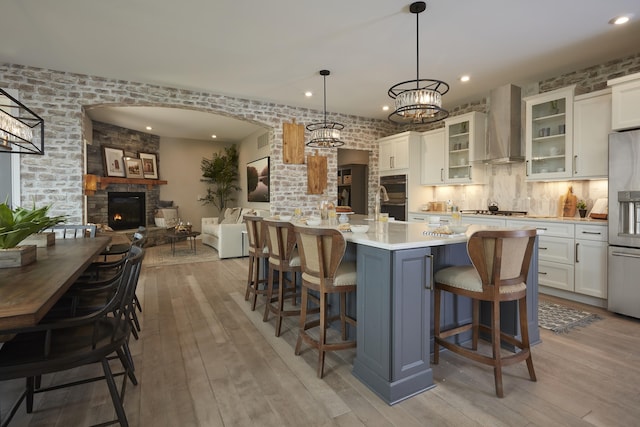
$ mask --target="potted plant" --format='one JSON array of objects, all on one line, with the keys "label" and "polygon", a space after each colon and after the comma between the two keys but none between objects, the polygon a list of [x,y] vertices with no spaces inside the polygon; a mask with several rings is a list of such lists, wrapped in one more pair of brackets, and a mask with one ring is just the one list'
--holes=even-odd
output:
[{"label": "potted plant", "polygon": [[585,218],[586,216],[587,210],[587,206],[585,201],[583,200],[579,200],[576,205],[577,208],[579,212],[579,214],[581,218]]},{"label": "potted plant", "polygon": [[36,245],[26,245],[18,246],[22,241],[32,234],[37,233],[47,228],[57,224],[65,220],[65,216],[58,216],[52,217],[46,216],[51,206],[47,206],[40,208],[35,208],[35,202],[32,209],[18,207],[12,210],[6,203],[0,204],[0,267],[17,267],[28,264],[36,260]]},{"label": "potted plant", "polygon": [[239,174],[238,169],[238,162],[239,156],[235,144],[224,149],[224,154],[214,153],[212,159],[203,158],[201,164],[204,179],[201,180],[213,186],[207,189],[207,194],[204,198],[204,204],[211,203],[219,209],[221,214],[229,201],[234,201],[233,194],[242,188],[237,183]]}]

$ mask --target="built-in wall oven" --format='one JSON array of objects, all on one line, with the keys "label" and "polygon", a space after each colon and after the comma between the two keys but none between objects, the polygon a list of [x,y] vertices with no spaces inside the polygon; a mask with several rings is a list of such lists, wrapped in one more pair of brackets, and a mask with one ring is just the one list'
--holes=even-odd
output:
[{"label": "built-in wall oven", "polygon": [[380,185],[385,187],[389,200],[385,201],[381,200],[381,213],[388,213],[390,217],[394,218],[399,221],[406,221],[408,213],[407,210],[407,175],[390,175],[380,177]]}]

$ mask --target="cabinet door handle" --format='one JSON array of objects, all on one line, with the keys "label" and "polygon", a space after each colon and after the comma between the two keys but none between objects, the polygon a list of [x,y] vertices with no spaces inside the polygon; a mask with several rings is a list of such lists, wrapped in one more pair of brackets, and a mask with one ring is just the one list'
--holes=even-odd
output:
[{"label": "cabinet door handle", "polygon": [[539,247],[539,250],[546,250],[549,248],[545,247]]},{"label": "cabinet door handle", "polygon": [[630,254],[628,253],[612,252],[612,256],[616,256],[634,258],[640,258],[640,255]]},{"label": "cabinet door handle", "polygon": [[525,175],[528,176],[529,176],[529,160],[526,160],[525,165]]},{"label": "cabinet door handle", "polygon": [[575,154],[573,159],[574,167],[573,165],[574,170],[574,174],[577,174],[578,170],[577,172],[577,160],[578,156],[576,155]]},{"label": "cabinet door handle", "polygon": [[596,232],[582,231],[582,234],[599,235],[603,234],[600,232]]},{"label": "cabinet door handle", "polygon": [[543,230],[543,231],[548,229],[545,227],[536,227],[537,230]]},{"label": "cabinet door handle", "polygon": [[[433,288],[433,263],[434,255],[432,254],[427,254],[429,255],[425,255],[425,259],[429,258],[429,270],[432,274],[426,274],[424,275],[428,276],[428,280],[425,283],[425,289],[430,290],[434,289]],[[427,268],[425,262],[425,269]],[[427,271],[424,272],[427,273]]]},{"label": "cabinet door handle", "polygon": [[441,182],[444,182],[444,168],[441,168]]},{"label": "cabinet door handle", "polygon": [[575,243],[575,263],[579,263],[578,251],[580,243]]},{"label": "cabinet door handle", "polygon": [[472,167],[470,164],[469,169],[469,180],[472,180]]},{"label": "cabinet door handle", "polygon": [[540,272],[537,274],[542,275],[547,275],[547,273],[542,271],[538,271]]}]

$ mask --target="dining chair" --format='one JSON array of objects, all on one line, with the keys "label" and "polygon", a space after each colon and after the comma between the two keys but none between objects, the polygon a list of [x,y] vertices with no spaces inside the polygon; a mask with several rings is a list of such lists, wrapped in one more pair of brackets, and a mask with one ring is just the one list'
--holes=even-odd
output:
[{"label": "dining chair", "polygon": [[[123,404],[127,380],[137,384],[132,360],[128,345],[131,328],[130,313],[133,308],[132,300],[144,255],[143,248],[132,248],[132,255],[128,257],[116,290],[107,303],[100,309],[82,316],[42,322],[35,326],[3,329],[0,334],[16,335],[13,339],[4,343],[0,351],[0,381],[26,378],[26,388],[10,410],[4,425],[8,424],[24,400],[28,414],[32,412],[35,394],[94,381],[105,380],[116,412],[117,419],[100,425],[118,423],[122,426],[129,426]],[[103,376],[44,387],[39,387],[40,376],[63,371],[94,363],[100,363],[103,370]],[[119,391],[113,373],[108,359],[114,355],[118,357],[124,369],[121,390]]]},{"label": "dining chair", "polygon": [[[494,370],[495,391],[498,397],[503,397],[502,367],[526,360],[530,380],[536,381],[529,340],[526,299],[527,284],[526,282],[536,236],[536,229],[519,229],[515,230],[483,230],[473,233],[468,239],[467,250],[473,265],[447,267],[436,272],[434,279],[434,364],[439,364],[439,347],[441,346],[455,353],[475,361],[492,366]],[[446,330],[441,330],[441,295],[443,291],[459,296],[472,298],[472,322]],[[500,303],[507,301],[518,301],[520,332],[520,338],[503,333],[500,328]],[[478,350],[479,331],[487,333],[491,341],[492,356],[487,355]],[[491,322],[489,326],[480,324],[480,301],[487,301],[491,307]],[[471,346],[456,343],[448,339],[469,330],[473,331]],[[502,356],[501,345],[503,341],[521,349],[510,355]]]},{"label": "dining chair", "polygon": [[[346,248],[346,242],[342,233],[335,229],[329,228],[316,228],[296,226],[294,228],[300,258],[302,273],[302,296],[298,338],[295,349],[295,355],[300,354],[301,348],[303,342],[318,350],[317,376],[322,379],[324,372],[325,352],[346,349],[356,347],[355,330],[357,323],[355,318],[347,315],[346,308],[346,296],[356,292],[356,267],[355,262],[343,260]],[[319,293],[319,319],[308,319],[309,310],[309,301],[313,299],[311,291]],[[339,321],[341,336],[340,340],[329,341],[327,332],[333,321]],[[335,314],[330,314],[328,304],[330,294],[339,294],[339,311]],[[348,340],[348,334],[347,325],[351,325],[354,338]]]},{"label": "dining chair", "polygon": [[266,232],[264,226],[263,218],[256,215],[244,215],[243,219],[246,225],[248,245],[249,265],[247,283],[245,293],[245,300],[247,301],[252,297],[251,310],[255,310],[258,295],[267,295],[266,285],[264,289],[260,289],[260,285],[266,284],[267,278],[261,278],[261,266],[269,257],[269,249],[266,242]]},{"label": "dining chair", "polygon": [[[264,218],[263,222],[266,230],[266,239],[269,250],[268,264],[269,268],[267,284],[267,299],[264,312],[263,321],[267,321],[270,313],[276,314],[275,336],[280,336],[283,318],[289,316],[296,316],[300,314],[300,308],[296,307],[298,294],[297,285],[297,277],[301,271],[300,259],[296,247],[296,240],[292,222]],[[274,297],[274,283],[276,270],[278,272],[277,285],[278,283],[277,293]],[[285,309],[285,301],[289,297],[292,306]]]}]

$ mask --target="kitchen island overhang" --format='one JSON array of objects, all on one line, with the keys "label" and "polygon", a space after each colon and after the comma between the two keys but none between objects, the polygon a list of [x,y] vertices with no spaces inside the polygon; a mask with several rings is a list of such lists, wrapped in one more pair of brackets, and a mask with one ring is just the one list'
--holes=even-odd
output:
[{"label": "kitchen island overhang", "polygon": [[[345,237],[355,251],[357,267],[357,282],[356,315],[358,320],[357,333],[357,348],[352,373],[387,403],[392,405],[434,387],[430,358],[433,347],[431,292],[434,272],[446,266],[471,264],[466,249],[467,236],[480,229],[497,228],[472,224],[464,235],[436,236],[427,234],[428,228],[424,223],[391,222],[384,224],[372,223],[360,216],[353,216],[351,223],[370,223],[369,233],[345,233]],[[530,340],[533,345],[540,341],[538,325],[538,286],[537,282],[538,246],[536,242],[527,280],[527,311]],[[446,328],[466,323],[471,317],[471,300],[451,297],[444,300],[442,325]],[[519,330],[517,303],[502,303],[501,330],[516,336]],[[484,323],[489,323],[487,310],[482,310],[481,318]]]}]

